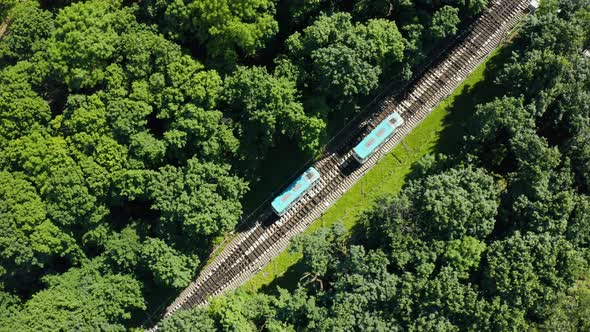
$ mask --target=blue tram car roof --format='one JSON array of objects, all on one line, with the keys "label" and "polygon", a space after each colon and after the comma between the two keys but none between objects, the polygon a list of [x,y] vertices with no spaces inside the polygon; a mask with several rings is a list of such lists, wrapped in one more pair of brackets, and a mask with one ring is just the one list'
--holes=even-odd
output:
[{"label": "blue tram car roof", "polygon": [[307,191],[315,182],[319,180],[320,174],[318,170],[313,167],[311,167],[300,176],[285,190],[277,197],[273,200],[271,204],[273,209],[278,215],[282,215],[291,205],[299,199],[301,195]]},{"label": "blue tram car roof", "polygon": [[375,149],[381,145],[385,141],[394,133],[396,128],[402,125],[404,121],[398,113],[394,112],[385,119],[362,140],[353,150],[357,158],[361,160],[364,160],[374,153]]}]

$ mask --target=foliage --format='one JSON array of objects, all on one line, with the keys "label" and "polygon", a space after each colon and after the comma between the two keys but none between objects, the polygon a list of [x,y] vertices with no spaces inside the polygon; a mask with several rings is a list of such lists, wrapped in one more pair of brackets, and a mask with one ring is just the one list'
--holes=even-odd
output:
[{"label": "foliage", "polygon": [[63,81],[73,90],[95,87],[106,79],[107,74],[106,67],[117,57],[117,46],[120,42],[122,34],[134,26],[134,18],[130,8],[113,10],[118,7],[117,0],[95,1],[87,3],[74,3],[60,11],[55,20],[56,27],[48,41],[48,62],[56,78]]},{"label": "foliage", "polygon": [[465,169],[452,169],[441,174],[429,176],[422,181],[413,182],[408,187],[409,195],[418,214],[417,223],[425,222],[421,226],[434,237],[441,237],[446,240],[460,239],[465,236],[470,236],[480,239],[484,239],[493,231],[498,205],[498,190],[495,185],[493,178],[482,170],[469,168]]},{"label": "foliage", "polygon": [[448,265],[456,271],[461,278],[465,278],[469,277],[471,271],[479,267],[482,254],[486,249],[486,244],[473,237],[467,236],[459,240],[452,240],[448,242],[447,247],[443,255],[444,258]]},{"label": "foliage", "polygon": [[561,295],[556,304],[553,308],[548,319],[541,327],[543,330],[566,331],[582,331],[590,329],[590,285],[588,281],[588,276],[586,276],[575,283],[565,294]]},{"label": "foliage", "polygon": [[566,231],[566,236],[570,242],[579,248],[588,248],[590,245],[590,197],[583,195],[579,196]]},{"label": "foliage", "polygon": [[214,236],[230,230],[236,225],[241,211],[240,199],[248,186],[238,177],[230,175],[228,166],[209,163],[201,163],[194,158],[189,160],[187,166],[182,168],[177,168],[168,165],[161,168],[150,184],[150,195],[154,203],[152,208],[161,212],[161,218],[162,225],[159,231],[164,235],[177,233],[173,230],[179,229],[184,234],[182,238],[189,242],[191,237]]},{"label": "foliage", "polygon": [[[48,11],[31,1],[17,5],[11,13],[7,35],[0,43],[2,66],[0,70],[0,158],[1,234],[0,283],[7,296],[18,295],[23,303],[22,315],[9,321],[24,330],[123,330],[135,325],[146,309],[144,298],[160,289],[176,289],[188,284],[211,238],[232,228],[242,214],[240,201],[247,187],[229,165],[240,144],[216,103],[224,84],[219,74],[183,53],[180,47],[135,20],[136,8],[114,0],[52,5],[64,8]],[[76,285],[96,278],[96,289],[89,289]],[[50,286],[43,282],[47,275],[53,275]],[[41,313],[48,316],[39,322],[33,318]],[[111,294],[112,284],[121,285]],[[173,209],[188,209],[188,215]]]},{"label": "foliage", "polygon": [[285,77],[279,77],[269,74],[264,67],[239,67],[232,75],[225,80],[225,87],[222,97],[233,117],[236,117],[240,125],[239,131],[245,156],[249,158],[264,158],[269,148],[274,146],[279,134],[288,136],[299,142],[302,150],[315,151],[319,146],[319,136],[325,126],[324,122],[314,117],[310,117],[305,114],[294,83]]},{"label": "foliage", "polygon": [[544,313],[541,309],[546,307],[555,302],[557,293],[565,290],[568,285],[573,283],[578,272],[579,264],[576,253],[568,242],[560,238],[555,238],[547,234],[528,234],[524,236],[518,233],[502,241],[497,241],[489,248],[487,274],[489,280],[492,284],[490,288],[506,302],[526,310],[542,318]]},{"label": "foliage", "polygon": [[156,284],[166,287],[180,288],[185,287],[189,284],[195,269],[199,265],[199,260],[195,257],[190,257],[184,256],[168,246],[165,242],[159,239],[147,239],[141,250],[141,258],[148,269],[152,271]]},{"label": "foliage", "polygon": [[0,20],[4,21],[6,19],[9,12],[12,7],[16,4],[16,0],[1,0],[0,3]]},{"label": "foliage", "polygon": [[39,96],[33,89],[30,82],[27,77],[26,68],[31,65],[26,62],[21,62],[18,66],[7,68],[0,71],[0,147],[5,147],[10,141],[32,132],[36,130],[38,126],[46,126],[51,116],[48,103]]},{"label": "foliage", "polygon": [[7,29],[5,40],[0,45],[0,57],[9,57],[18,60],[22,60],[30,58],[36,50],[44,47],[43,43],[51,34],[54,27],[53,19],[51,13],[39,8],[39,3],[32,1],[26,1],[17,4],[10,12],[10,24]]},{"label": "foliage", "polygon": [[457,25],[460,21],[458,14],[459,10],[451,6],[444,6],[435,12],[432,18],[432,26],[431,28],[434,38],[445,38],[456,34],[458,30]]},{"label": "foliage", "polygon": [[358,0],[360,1],[355,1],[353,11],[356,17],[363,18],[361,19],[380,17],[387,17],[391,15],[394,9],[394,3],[389,0]]},{"label": "foliage", "polygon": [[[370,20],[365,24],[353,24],[350,15],[345,13],[340,13],[330,16],[322,16],[301,33],[295,33],[287,39],[288,55],[289,60],[303,70],[299,72],[299,85],[308,83],[325,95],[331,95],[337,99],[351,100],[359,96],[367,95],[377,87],[381,73],[387,67],[401,62],[403,58],[404,40],[397,28],[395,22],[383,20]],[[334,95],[334,91],[338,91],[339,95]]]},{"label": "foliage", "polygon": [[32,281],[30,275],[35,273],[53,263],[51,258],[56,257],[66,258],[74,262],[79,262],[84,256],[75,240],[66,233],[62,232],[57,226],[48,219],[46,206],[38,195],[34,187],[27,181],[17,174],[12,174],[3,170],[0,174],[0,209],[1,229],[0,248],[1,252],[0,271],[0,278],[7,286],[19,289],[25,289]]},{"label": "foliage", "polygon": [[335,224],[331,229],[323,229],[311,236],[297,238],[293,244],[291,250],[296,251],[303,251],[304,257],[303,264],[307,272],[316,277],[323,276],[327,273],[329,268],[333,268],[336,262],[329,258],[336,256],[344,250],[342,240],[345,231],[341,224]]},{"label": "foliage", "polygon": [[273,17],[275,10],[273,1],[265,0],[241,0],[237,1],[223,0],[208,0],[202,1],[197,0],[193,1],[146,1],[144,5],[146,13],[150,18],[155,19],[162,17],[162,23],[164,31],[179,39],[184,40],[195,38],[199,42],[206,46],[209,58],[216,59],[219,63],[228,62],[236,62],[240,53],[250,57],[255,55],[256,51],[264,47],[267,42],[275,35],[278,29],[278,24]]},{"label": "foliage", "polygon": [[35,294],[23,307],[23,309],[12,323],[13,329],[23,329],[32,331],[64,329],[69,330],[75,329],[88,330],[104,330],[123,331],[127,320],[131,318],[132,311],[145,308],[139,282],[129,275],[114,275],[104,274],[101,270],[100,262],[95,261],[87,264],[81,268],[75,268],[59,276],[45,277],[48,288]]},{"label": "foliage", "polygon": [[582,183],[587,187],[590,188],[590,126],[581,129],[572,139],[570,142],[569,148],[572,160],[578,173]]},{"label": "foliage", "polygon": [[217,331],[215,327],[215,321],[208,316],[207,312],[201,309],[195,309],[197,310],[183,311],[179,312],[177,315],[174,315],[167,319],[163,320],[159,328],[163,332],[213,332]]}]

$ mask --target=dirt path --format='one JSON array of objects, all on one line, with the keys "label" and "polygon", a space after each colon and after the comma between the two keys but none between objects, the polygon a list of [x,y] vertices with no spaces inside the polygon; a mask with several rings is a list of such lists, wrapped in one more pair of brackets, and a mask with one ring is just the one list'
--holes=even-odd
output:
[{"label": "dirt path", "polygon": [[5,35],[7,28],[8,30],[8,25],[9,21],[7,19],[5,22],[0,25],[0,39],[1,41],[4,36],[4,33]]},{"label": "dirt path", "polygon": [[10,23],[10,19],[6,19],[0,26],[0,41],[4,37]]}]

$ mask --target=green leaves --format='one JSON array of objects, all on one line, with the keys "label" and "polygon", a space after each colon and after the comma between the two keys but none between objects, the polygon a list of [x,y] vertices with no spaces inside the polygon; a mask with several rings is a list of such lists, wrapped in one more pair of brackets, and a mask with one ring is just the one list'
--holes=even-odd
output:
[{"label": "green leaves", "polygon": [[480,239],[484,239],[491,234],[494,227],[496,215],[499,203],[499,192],[492,177],[480,169],[465,168],[467,169],[452,169],[441,174],[430,176],[422,181],[410,184],[408,189],[408,193],[419,215],[417,221],[429,236],[440,239],[448,240],[459,239],[465,236],[470,236]]},{"label": "green leaves", "polygon": [[576,204],[567,228],[566,236],[568,240],[578,248],[590,248],[590,197],[581,194],[576,201]]},{"label": "green leaves", "polygon": [[370,20],[365,24],[352,24],[350,15],[346,13],[338,13],[331,16],[322,16],[301,33],[295,33],[287,40],[288,54],[292,62],[305,69],[300,75],[299,80],[303,83],[310,84],[331,99],[337,99],[350,100],[356,97],[370,94],[377,86],[382,72],[403,59],[403,51],[405,47],[405,41],[399,32],[395,22],[384,20]]},{"label": "green leaves", "polygon": [[182,40],[191,40],[195,38],[201,44],[205,45],[210,59],[223,59],[224,66],[231,68],[238,59],[238,54],[243,54],[248,57],[252,57],[272,39],[278,30],[278,23],[274,20],[275,2],[267,0],[240,0],[236,1],[222,0],[206,0],[204,1],[150,1],[146,2],[144,9],[153,19],[159,20],[163,29],[173,36]]},{"label": "green leaves", "polygon": [[6,35],[3,39],[0,45],[0,57],[7,57],[11,59],[21,60],[30,59],[34,52],[45,47],[44,40],[50,36],[54,28],[54,24],[51,13],[45,10],[39,8],[39,4],[34,1],[25,1],[17,4],[10,12],[10,23],[7,28]]},{"label": "green leaves", "polygon": [[492,282],[491,289],[505,301],[540,317],[544,314],[543,309],[555,301],[557,293],[566,289],[574,280],[579,270],[581,261],[579,256],[568,242],[561,238],[551,236],[547,234],[529,234],[523,235],[518,233],[505,240],[494,243],[491,247],[487,258],[488,262],[487,274],[490,282]]},{"label": "green leaves", "polygon": [[150,196],[153,201],[152,208],[161,212],[162,229],[160,234],[165,237],[179,232],[184,234],[181,241],[196,244],[190,238],[202,238],[215,236],[231,229],[237,224],[241,211],[240,199],[246,190],[247,184],[237,177],[231,175],[229,166],[203,162],[193,158],[189,160],[187,166],[183,168],[177,168],[170,166],[162,167],[156,175],[150,185]]},{"label": "green leaves", "polygon": [[189,284],[194,274],[196,268],[199,264],[199,259],[195,256],[191,257],[183,255],[167,245],[164,241],[158,239],[148,238],[142,246],[141,251],[141,258],[147,269],[154,275],[154,280],[159,286],[172,288],[184,288]]},{"label": "green leaves", "polygon": [[460,9],[449,6],[443,6],[434,13],[432,17],[432,21],[431,32],[434,38],[439,39],[445,38],[456,34],[458,30],[457,26],[460,22],[460,19],[458,15]]},{"label": "green leaves", "polygon": [[564,294],[559,298],[557,303],[552,309],[549,317],[542,327],[547,330],[572,331],[582,331],[590,329],[590,283],[587,274],[579,280]]},{"label": "green leaves", "polygon": [[[488,0],[407,1],[241,0],[147,0],[135,5],[117,0],[77,2],[69,1],[39,5],[33,2],[18,3],[10,15],[11,24],[0,42],[0,167],[0,325],[11,330],[124,330],[136,325],[146,307],[155,308],[156,294],[187,286],[215,237],[234,228],[242,215],[242,198],[248,186],[229,166],[264,159],[274,145],[288,139],[310,154],[317,152],[329,121],[334,130],[354,111],[384,82],[401,83],[437,44],[431,42],[457,34],[460,17],[472,17],[484,10]],[[590,242],[588,196],[588,63],[579,53],[588,45],[588,4],[553,1],[527,22],[508,66],[492,75],[511,96],[477,107],[465,154],[423,160],[399,197],[385,198],[362,217],[361,225],[348,240],[343,229],[324,229],[294,244],[304,254],[299,266],[305,273],[295,291],[278,290],[278,296],[242,293],[213,301],[210,307],[167,319],[162,330],[317,331],[351,330],[384,331],[501,331],[577,324],[586,322],[563,303],[572,302],[585,313],[585,291],[563,295],[584,266]],[[167,40],[165,36],[181,41],[182,46]],[[14,4],[4,1],[0,11]]]},{"label": "green leaves", "polygon": [[183,310],[174,315],[163,320],[159,326],[159,329],[163,332],[216,332],[215,322],[204,309],[196,309],[192,310]]},{"label": "green leaves", "polygon": [[325,276],[329,268],[334,268],[336,263],[334,260],[335,256],[340,253],[344,249],[342,245],[342,239],[345,231],[341,224],[337,224],[329,229],[323,228],[312,235],[298,238],[294,242],[291,251],[296,252],[303,252],[305,270],[314,276]]},{"label": "green leaves", "polygon": [[0,280],[6,283],[7,289],[24,289],[35,279],[27,275],[48,267],[53,257],[58,256],[77,262],[82,259],[84,255],[74,239],[66,233],[62,232],[57,226],[48,219],[48,207],[41,199],[32,185],[16,173],[1,171],[0,176],[0,225]]},{"label": "green leaves", "polygon": [[320,135],[325,127],[324,122],[319,119],[305,114],[295,83],[284,77],[271,75],[263,67],[239,67],[234,74],[226,79],[222,99],[227,106],[228,114],[237,119],[240,125],[240,138],[243,143],[241,147],[246,158],[253,159],[263,159],[268,149],[275,145],[278,136],[283,135],[290,137],[300,142],[299,146],[303,150],[314,152],[319,146]]},{"label": "green leaves", "polygon": [[375,60],[372,60],[383,68],[387,68],[402,61],[404,57],[405,40],[400,33],[396,25],[390,21],[383,19],[374,19],[369,21],[364,25],[358,25],[356,28],[357,41],[359,49],[364,49],[361,51]]},{"label": "green leaves", "polygon": [[116,272],[128,273],[133,272],[139,263],[139,255],[142,248],[139,235],[137,233],[134,227],[127,227],[120,232],[111,234],[106,242],[104,246],[105,250],[103,256],[106,262],[112,266]]},{"label": "green leaves", "polygon": [[28,69],[30,64],[22,61],[19,65],[5,68],[0,73],[0,148],[4,147],[12,140],[25,135],[43,126],[47,125],[50,118],[50,111],[48,103],[37,94],[33,90],[28,77]]},{"label": "green leaves", "polygon": [[[55,17],[30,2],[16,7],[7,36],[0,43],[0,55],[6,63],[26,59],[0,70],[0,219],[0,280],[4,291],[35,296],[25,306],[12,329],[41,330],[122,330],[128,327],[130,315],[145,309],[142,293],[160,287],[169,290],[186,286],[194,275],[201,254],[209,247],[209,239],[234,227],[241,214],[241,200],[247,185],[231,171],[229,165],[240,143],[233,134],[234,127],[216,107],[223,85],[220,75],[184,53],[181,47],[167,40],[152,28],[138,23],[134,14],[136,6],[123,6],[119,0],[76,3],[55,11]],[[260,31],[246,37],[239,26],[222,33],[246,38],[219,47],[241,52],[246,49],[253,55],[273,34],[273,22],[261,22]],[[245,12],[226,3],[249,26],[260,11],[272,10],[272,3],[249,3],[256,11]],[[43,287],[41,279],[48,274],[56,275],[50,288]],[[95,279],[95,288],[85,286],[89,279]],[[293,117],[301,124],[308,120]],[[223,18],[214,25],[224,25]],[[42,322],[35,321],[44,314]]]},{"label": "green leaves", "polygon": [[49,62],[55,74],[59,79],[63,79],[70,89],[76,91],[86,88],[93,88],[104,82],[106,76],[105,67],[116,58],[118,45],[120,41],[120,34],[137,26],[131,8],[120,9],[120,4],[117,0],[110,1],[94,1],[83,3],[75,3],[63,9],[55,18],[55,29],[48,43]]},{"label": "green leaves", "polygon": [[103,273],[99,261],[88,262],[83,268],[74,268],[60,276],[47,277],[48,288],[37,293],[24,305],[23,309],[12,323],[12,328],[31,330],[101,330],[124,331],[124,325],[131,317],[131,311],[146,309],[141,293],[141,288],[139,282],[129,275],[116,275]]},{"label": "green leaves", "polygon": [[325,94],[332,90],[340,91],[344,97],[349,97],[368,94],[378,86],[378,79],[381,72],[379,68],[372,66],[360,57],[358,53],[344,45],[336,45],[317,50],[312,53],[312,60],[314,64],[314,70],[318,75],[317,85],[321,92]]},{"label": "green leaves", "polygon": [[390,0],[359,0],[354,2],[354,7],[353,12],[357,18],[358,17],[365,19],[367,18],[378,17],[382,18],[391,15],[394,9],[394,5]]},{"label": "green leaves", "polygon": [[486,250],[486,244],[470,236],[467,236],[459,240],[454,240],[447,242],[447,248],[443,255],[444,258],[448,265],[452,267],[454,271],[458,272],[459,278],[468,278],[470,272],[479,267],[482,253]]},{"label": "green leaves", "polygon": [[590,188],[590,126],[586,126],[581,129],[571,140],[568,147],[570,156],[571,156],[574,167],[583,184],[588,188]]},{"label": "green leaves", "polygon": [[70,229],[88,230],[96,226],[107,212],[104,206],[97,205],[96,197],[90,193],[86,184],[82,170],[68,154],[65,142],[61,138],[46,136],[36,133],[13,141],[4,151],[3,156],[0,160],[5,168],[17,172],[22,172],[36,185],[39,192],[47,204],[48,216],[57,224]]}]

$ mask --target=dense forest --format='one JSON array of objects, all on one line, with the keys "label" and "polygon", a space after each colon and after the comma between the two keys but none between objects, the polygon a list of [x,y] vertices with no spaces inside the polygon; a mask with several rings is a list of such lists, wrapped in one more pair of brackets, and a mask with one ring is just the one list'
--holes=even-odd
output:
[{"label": "dense forest", "polygon": [[[264,163],[272,162],[280,145],[294,148],[288,153],[311,157],[321,153],[322,145],[385,85],[398,85],[409,79],[417,66],[487,7],[488,0],[143,0],[38,1],[0,0],[0,331],[67,331],[124,330],[144,325],[147,318],[162,309],[191,280],[210,251],[214,239],[233,229],[245,211],[245,196],[257,189],[262,180]],[[587,158],[573,150],[586,152],[582,114],[555,110],[554,118],[572,113],[568,120],[579,127],[571,135],[554,138],[564,145],[577,181],[588,179]],[[547,67],[570,75],[572,47],[562,44]],[[566,88],[558,81],[550,91],[539,81],[539,91],[529,91],[530,96],[543,95],[547,104]],[[526,115],[532,97],[504,101]],[[569,197],[580,218],[584,217],[583,199],[572,189]],[[313,272],[326,280],[326,289],[334,289],[329,270]],[[580,31],[571,27],[571,43],[581,43]],[[548,148],[554,157],[547,168],[561,160],[558,149]],[[515,67],[505,73],[507,78],[529,67]],[[196,331],[211,326],[211,318],[203,319]],[[572,186],[581,182],[568,182],[564,172],[563,186]],[[380,254],[366,253],[386,260],[385,247]],[[535,117],[545,114],[539,102]],[[577,109],[576,98],[567,109]],[[581,79],[575,91],[584,91]],[[587,239],[578,232],[582,246]],[[540,53],[535,59],[547,60]],[[574,125],[562,124],[571,131]],[[248,324],[266,324],[248,320]]]},{"label": "dense forest", "polygon": [[582,52],[590,46],[590,1],[546,1],[536,15],[529,17],[513,44],[507,62],[489,73],[502,96],[476,107],[457,154],[429,154],[415,166],[410,180],[398,196],[383,198],[363,216],[351,235],[338,225],[298,238],[292,248],[303,252],[302,262],[305,271],[293,289],[275,289],[253,294],[242,291],[215,300],[207,307],[178,313],[161,324],[162,331],[554,331],[590,331],[590,122],[590,56]]}]

